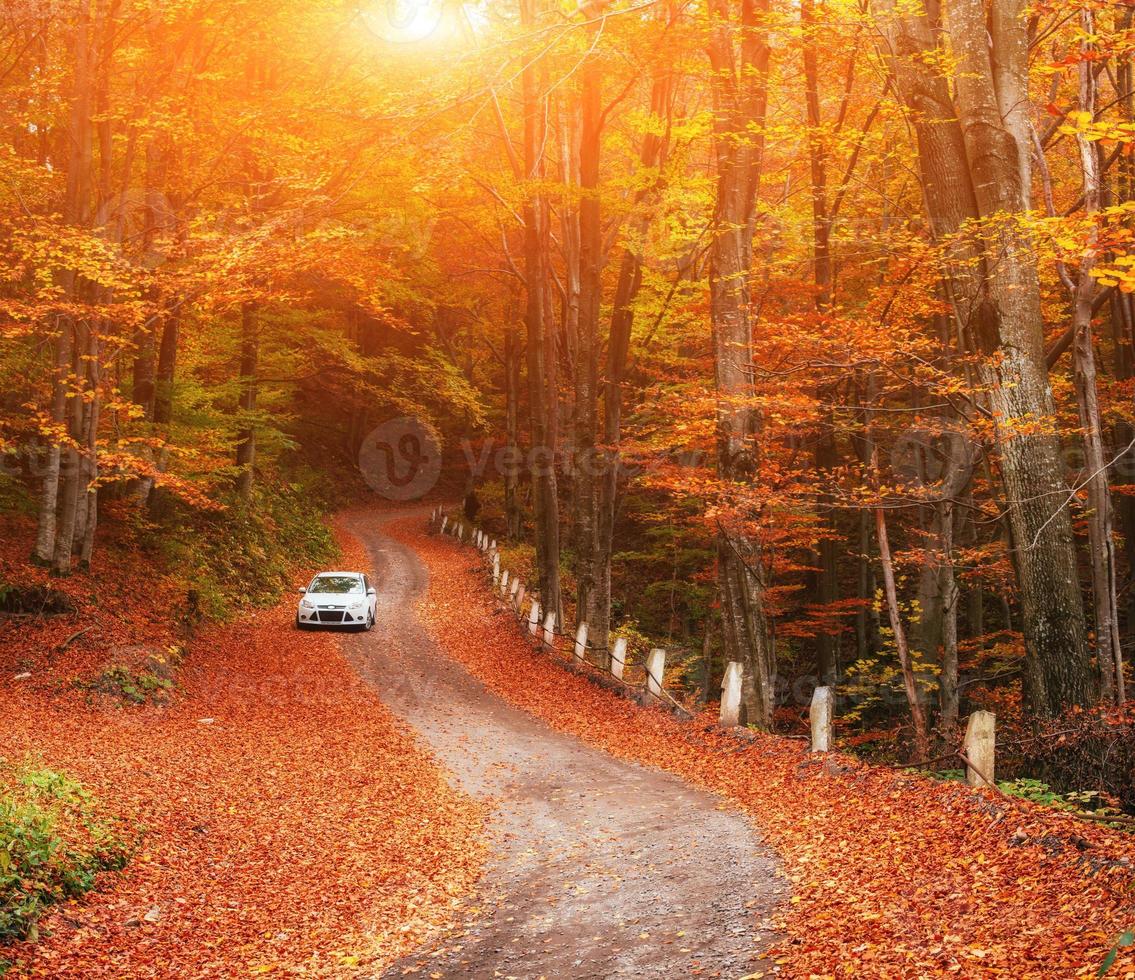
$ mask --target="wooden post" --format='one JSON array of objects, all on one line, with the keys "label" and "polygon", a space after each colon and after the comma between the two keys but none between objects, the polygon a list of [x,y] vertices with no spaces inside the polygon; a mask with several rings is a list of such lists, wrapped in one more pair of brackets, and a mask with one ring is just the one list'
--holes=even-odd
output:
[{"label": "wooden post", "polygon": [[492,539],[490,545],[490,550],[494,552],[498,551],[497,541],[494,539]]},{"label": "wooden post", "polygon": [[533,599],[530,607],[528,621],[528,631],[531,636],[536,636],[539,629],[540,615],[540,604],[538,600]]},{"label": "wooden post", "polygon": [[554,610],[550,610],[544,618],[543,629],[544,644],[550,648],[554,648],[555,642],[555,637],[556,615]]},{"label": "wooden post", "polygon": [[627,640],[623,637],[616,638],[610,655],[611,661],[610,669],[613,676],[618,679],[622,680],[625,665]]},{"label": "wooden post", "polygon": [[575,660],[583,663],[586,659],[586,649],[589,629],[587,622],[580,622],[577,628],[575,636],[574,655]]},{"label": "wooden post", "polygon": [[500,560],[498,555],[494,555],[492,560],[493,578],[494,587],[499,583],[501,575],[500,564]]},{"label": "wooden post", "polygon": [[964,741],[964,751],[966,758],[966,781],[972,787],[993,786],[996,778],[995,769],[995,714],[980,710],[972,713],[968,721]]},{"label": "wooden post", "polygon": [[448,515],[443,515],[440,529],[440,533],[443,534],[445,533],[448,522]]},{"label": "wooden post", "polygon": [[526,589],[525,585],[520,580],[514,580],[514,586],[513,597],[515,610],[519,615],[522,610],[525,597]]},{"label": "wooden post", "polygon": [[810,708],[811,738],[811,747],[813,752],[828,752],[831,748],[833,704],[833,693],[832,688],[825,686],[815,688]]},{"label": "wooden post", "polygon": [[660,699],[662,695],[664,674],[666,658],[666,651],[660,648],[656,648],[651,650],[648,656],[646,666],[646,691],[648,700],[653,701]]},{"label": "wooden post", "polygon": [[508,596],[509,579],[510,575],[509,570],[505,569],[501,575],[500,580],[500,593],[502,597]]},{"label": "wooden post", "polygon": [[736,727],[740,724],[740,715],[743,672],[743,664],[739,662],[728,662],[722,684],[722,693],[720,707],[719,724],[723,727],[731,728]]}]

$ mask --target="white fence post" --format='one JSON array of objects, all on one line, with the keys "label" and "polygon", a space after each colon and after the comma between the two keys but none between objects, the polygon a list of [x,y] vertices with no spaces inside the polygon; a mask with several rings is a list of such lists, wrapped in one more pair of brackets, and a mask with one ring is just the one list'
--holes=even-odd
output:
[{"label": "white fence post", "polygon": [[526,592],[526,588],[522,581],[518,580],[514,580],[513,595],[515,610],[519,616],[522,610]]},{"label": "white fence post", "polygon": [[964,741],[964,750],[966,758],[966,781],[972,787],[995,786],[995,714],[981,710],[972,713],[968,720]]},{"label": "white fence post", "polygon": [[740,713],[743,672],[743,664],[739,662],[729,662],[726,666],[722,687],[719,722],[721,726],[729,728],[737,727],[740,722]]},{"label": "white fence post", "polygon": [[492,539],[490,545],[490,550],[494,552],[498,551],[497,541],[494,539]]},{"label": "white fence post", "polygon": [[622,680],[626,659],[626,653],[627,641],[625,637],[617,637],[610,654],[611,662],[610,670],[613,676],[617,679]]},{"label": "white fence post", "polygon": [[556,615],[555,610],[548,612],[544,619],[543,626],[543,637],[545,645],[551,648],[555,646],[555,637]]},{"label": "white fence post", "polygon": [[493,578],[494,587],[499,583],[501,575],[499,555],[494,555],[492,560]]},{"label": "white fence post", "polygon": [[443,515],[440,529],[439,533],[444,534],[448,523],[448,515]]},{"label": "white fence post", "polygon": [[646,668],[647,675],[646,682],[646,692],[649,700],[656,700],[661,698],[666,658],[666,650],[659,648],[655,648],[650,651],[647,659]]},{"label": "white fence post", "polygon": [[536,636],[539,628],[540,616],[540,604],[538,600],[533,599],[530,607],[528,621],[528,631],[531,636]]},{"label": "white fence post", "polygon": [[500,586],[500,593],[502,597],[506,597],[509,594],[508,591],[510,572],[506,568],[501,575],[499,584]]},{"label": "white fence post", "polygon": [[577,627],[575,636],[574,653],[575,660],[581,662],[585,661],[586,657],[586,650],[589,628],[586,622],[581,621]]},{"label": "white fence post", "polygon": [[833,692],[831,687],[821,686],[814,690],[809,712],[811,728],[811,751],[816,752],[826,752],[831,751],[833,703]]}]

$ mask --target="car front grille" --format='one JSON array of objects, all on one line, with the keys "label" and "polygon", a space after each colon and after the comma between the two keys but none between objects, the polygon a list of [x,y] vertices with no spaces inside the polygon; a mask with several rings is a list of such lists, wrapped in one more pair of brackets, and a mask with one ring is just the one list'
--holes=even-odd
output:
[{"label": "car front grille", "polygon": [[320,610],[319,615],[319,621],[323,623],[342,623],[344,620],[344,614],[342,611]]}]

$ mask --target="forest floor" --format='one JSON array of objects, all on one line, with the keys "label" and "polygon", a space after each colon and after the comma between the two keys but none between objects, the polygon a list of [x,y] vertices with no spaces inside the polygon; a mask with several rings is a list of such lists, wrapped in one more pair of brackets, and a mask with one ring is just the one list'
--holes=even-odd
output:
[{"label": "forest floor", "polygon": [[[740,807],[765,843],[775,849],[791,892],[773,923],[774,935],[764,957],[782,976],[903,978],[949,976],[1015,978],[1094,977],[1120,933],[1135,926],[1135,837],[1019,800],[865,763],[837,753],[818,758],[800,741],[761,735],[748,744],[716,730],[710,716],[686,723],[660,710],[646,710],[568,671],[550,654],[535,651],[493,590],[484,558],[470,547],[427,533],[423,519],[415,517],[387,525],[398,555],[411,548],[429,576],[417,610],[433,640],[496,696],[564,733],[615,757],[667,771],[720,796],[723,806]],[[726,885],[764,910],[767,902],[764,879],[739,865]],[[1135,978],[1135,957],[1130,947],[1121,954],[1108,976]],[[680,825],[688,820],[678,806],[671,818]]]},{"label": "forest floor", "polygon": [[[96,572],[49,584],[71,594],[76,614],[33,621],[0,621],[0,755],[17,762],[29,757],[80,780],[108,812],[125,816],[144,834],[138,853],[122,873],[105,875],[97,891],[57,907],[41,921],[42,941],[0,949],[0,960],[15,960],[10,977],[106,978],[370,975],[394,958],[419,946],[435,929],[452,926],[456,904],[481,872],[484,806],[451,786],[439,765],[347,665],[337,635],[294,630],[294,595],[274,609],[251,612],[237,624],[208,627],[196,636],[166,703],[126,704],[111,694],[81,689],[109,666],[149,664],[177,642],[167,612],[179,602],[177,589],[128,552],[107,548]],[[0,545],[0,582],[40,576],[23,563],[30,542],[18,529]],[[365,563],[356,542],[344,536],[345,564]],[[90,629],[61,650],[62,644],[82,627]]]},{"label": "forest floor", "polygon": [[[838,754],[815,758],[800,741],[765,736],[741,743],[703,718],[691,723],[636,705],[563,669],[553,656],[536,652],[492,591],[484,562],[474,550],[426,533],[423,513],[357,510],[342,518],[343,564],[374,568],[382,600],[375,632],[357,635],[302,634],[293,628],[293,601],[199,633],[162,703],[126,707],[109,695],[75,686],[118,656],[135,663],[177,643],[176,630],[156,612],[179,601],[171,586],[147,579],[128,553],[108,553],[98,572],[65,583],[80,611],[72,616],[0,625],[0,755],[35,757],[85,782],[109,810],[129,816],[147,831],[135,860],[84,900],[63,905],[44,920],[46,939],[6,950],[19,977],[230,977],[256,975],[570,976],[1013,977],[1093,976],[1117,935],[1135,924],[1135,838],[1019,801],[866,764]],[[27,543],[0,542],[0,571],[6,576]],[[1110,975],[1135,977],[1135,961],[1127,949]]]}]

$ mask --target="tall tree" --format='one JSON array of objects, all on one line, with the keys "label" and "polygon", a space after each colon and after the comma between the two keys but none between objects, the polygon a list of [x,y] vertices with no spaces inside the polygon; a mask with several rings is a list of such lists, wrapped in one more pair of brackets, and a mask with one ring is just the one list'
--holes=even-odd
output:
[{"label": "tall tree", "polygon": [[[928,12],[875,0],[896,90],[909,110],[916,133],[924,199],[934,234],[950,256],[949,292],[968,352],[981,356],[982,378],[994,422],[1019,586],[1027,656],[1025,690],[1029,702],[1040,715],[1056,715],[1069,705],[1088,703],[1092,693],[1084,617],[1068,503],[1071,498],[1063,479],[1057,436],[1051,429],[1055,409],[1047,376],[1036,259],[1027,224],[1031,144],[1027,108],[1028,39],[1023,4],[1017,0],[951,0],[943,6],[944,23],[934,22]],[[956,65],[953,96],[941,65]]]},{"label": "tall tree", "polygon": [[[555,319],[551,312],[549,240],[550,230],[549,208],[545,188],[548,97],[548,71],[545,59],[528,57],[521,74],[524,127],[523,150],[524,174],[528,184],[523,207],[528,379],[532,445],[530,455],[535,507],[536,545],[541,600],[545,608],[555,612],[562,623],[562,604],[560,588],[560,534],[556,463],[558,416],[558,396]],[[542,0],[520,0],[521,25],[528,31],[535,31],[542,22]]]},{"label": "tall tree", "polygon": [[[770,51],[767,0],[739,0],[736,12],[730,0],[711,0],[708,50],[714,111],[714,150],[717,184],[709,253],[710,303],[716,395],[717,471],[725,486],[753,484],[759,479],[758,444],[761,417],[753,403],[753,350],[749,284],[756,203],[763,165]],[[759,514],[743,511],[720,518],[717,548],[724,642],[727,659],[744,663],[743,706],[747,722],[767,729],[772,723],[775,661],[767,616],[761,549],[754,527]]]}]

